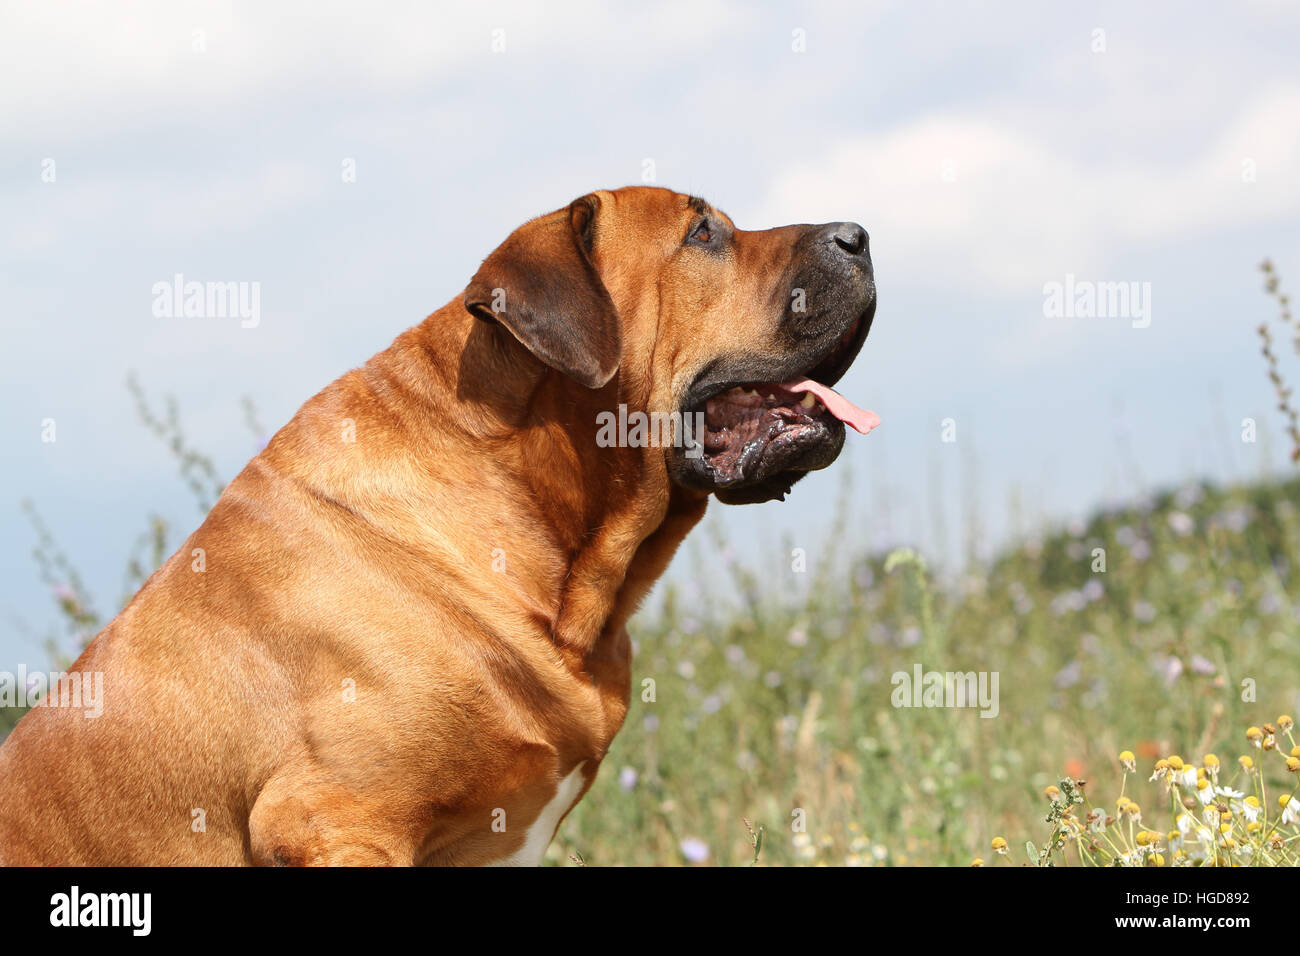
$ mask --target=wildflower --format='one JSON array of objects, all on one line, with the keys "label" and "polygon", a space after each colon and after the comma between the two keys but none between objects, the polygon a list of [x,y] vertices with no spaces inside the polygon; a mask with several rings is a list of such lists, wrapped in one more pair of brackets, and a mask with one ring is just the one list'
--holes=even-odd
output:
[{"label": "wildflower", "polygon": [[621,788],[625,791],[630,791],[636,788],[639,777],[638,771],[632,767],[625,766],[621,770],[619,776],[619,783]]},{"label": "wildflower", "polygon": [[1249,773],[1254,769],[1253,760],[1249,755],[1243,755],[1237,759],[1242,768]]},{"label": "wildflower", "polygon": [[810,860],[815,858],[817,854],[817,849],[809,835],[805,832],[793,834],[792,843],[796,851],[796,855],[800,858],[806,860]]},{"label": "wildflower", "polygon": [[1168,760],[1162,758],[1155,763],[1153,773],[1149,780],[1151,782],[1163,779],[1167,780],[1170,773],[1170,765]]},{"label": "wildflower", "polygon": [[1284,825],[1296,823],[1300,823],[1300,801],[1293,800],[1290,795],[1283,794],[1279,796],[1278,801],[1279,805],[1283,810],[1281,822]]},{"label": "wildflower", "polygon": [[981,857],[976,857],[971,864],[972,867],[982,867],[985,865],[985,861]]},{"label": "wildflower", "polygon": [[1148,855],[1157,853],[1161,836],[1160,832],[1149,830],[1140,830],[1135,837],[1135,842],[1142,852]]},{"label": "wildflower", "polygon": [[1119,755],[1119,760],[1125,772],[1130,773],[1136,771],[1136,759],[1134,754],[1128,750],[1124,750]]},{"label": "wildflower", "polygon": [[690,863],[701,863],[707,860],[710,854],[708,845],[698,838],[688,837],[680,842],[680,849],[683,855]]},{"label": "wildflower", "polygon": [[1213,791],[1218,795],[1233,800],[1240,800],[1244,795],[1244,793],[1227,787],[1215,786]]},{"label": "wildflower", "polygon": [[1262,810],[1259,799],[1253,795],[1244,798],[1242,808],[1242,812],[1249,824],[1255,824]]},{"label": "wildflower", "polygon": [[1210,774],[1212,778],[1216,779],[1220,768],[1220,762],[1218,756],[1212,753],[1208,753],[1203,756],[1202,762],[1206,771]]},{"label": "wildflower", "polygon": [[1197,842],[1187,844],[1186,856],[1190,859],[1203,860],[1210,858],[1210,852],[1214,845],[1214,834],[1207,826],[1197,826],[1194,835]]},{"label": "wildflower", "polygon": [[1007,851],[1008,845],[1006,840],[1002,837],[995,837],[991,842],[991,848],[1000,855],[1007,855]]},{"label": "wildflower", "polygon": [[1252,726],[1247,729],[1246,734],[1247,739],[1258,748],[1261,746],[1264,735],[1262,729]]},{"label": "wildflower", "polygon": [[1288,771],[1294,773],[1300,770],[1300,758],[1293,756],[1286,757],[1286,766]]},{"label": "wildflower", "polygon": [[1058,787],[1054,785],[1049,785],[1044,790],[1044,795],[1050,800],[1054,802],[1061,795]]},{"label": "wildflower", "polygon": [[1279,730],[1284,733],[1289,733],[1294,725],[1293,719],[1288,715],[1280,715],[1277,719],[1276,723]]},{"label": "wildflower", "polygon": [[1196,795],[1202,805],[1209,805],[1213,800],[1215,795],[1213,788],[1206,779],[1201,779],[1196,782],[1197,791]]}]

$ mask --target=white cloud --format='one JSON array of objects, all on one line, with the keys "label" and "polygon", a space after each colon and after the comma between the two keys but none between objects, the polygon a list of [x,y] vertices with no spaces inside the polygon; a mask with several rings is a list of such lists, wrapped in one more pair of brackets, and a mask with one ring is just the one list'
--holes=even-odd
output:
[{"label": "white cloud", "polygon": [[[1253,99],[1201,150],[1184,154],[1166,149],[1151,157],[1086,163],[1073,157],[1070,144],[977,115],[930,115],[880,134],[854,134],[775,175],[760,208],[763,222],[858,217],[870,231],[877,257],[894,275],[943,276],[943,280],[997,293],[1023,292],[1067,271],[1082,275],[1119,267],[1119,247],[1262,223],[1297,213],[1300,202],[1300,88],[1281,87]],[[1111,118],[1112,123],[1144,123],[1159,128],[1136,107]],[[1078,143],[1106,136],[1105,129],[1079,129]],[[1242,181],[1243,160],[1255,162],[1257,182]]]},{"label": "white cloud", "polygon": [[281,101],[287,94],[420,94],[448,81],[472,83],[475,71],[499,68],[492,58],[494,31],[504,31],[504,57],[590,63],[594,74],[658,63],[667,46],[678,52],[707,50],[715,39],[751,20],[752,11],[733,2],[698,3],[681,0],[658,6],[615,7],[592,0],[570,4],[560,10],[526,0],[456,5],[436,3],[369,7],[340,0],[242,4],[209,0],[182,4],[160,0],[110,5],[87,0],[21,0],[6,5],[0,24],[0,135],[9,142],[63,140],[83,142],[97,134],[120,132],[220,108],[257,110],[262,104]]}]

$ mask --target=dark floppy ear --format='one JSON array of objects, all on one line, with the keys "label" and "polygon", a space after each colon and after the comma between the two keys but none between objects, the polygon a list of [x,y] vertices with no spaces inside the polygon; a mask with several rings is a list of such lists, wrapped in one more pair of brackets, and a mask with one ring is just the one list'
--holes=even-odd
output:
[{"label": "dark floppy ear", "polygon": [[589,195],[574,201],[569,207],[526,223],[486,258],[468,286],[464,300],[466,308],[479,319],[501,322],[537,359],[592,389],[604,386],[618,368],[622,348],[619,315],[589,256],[599,198]]}]

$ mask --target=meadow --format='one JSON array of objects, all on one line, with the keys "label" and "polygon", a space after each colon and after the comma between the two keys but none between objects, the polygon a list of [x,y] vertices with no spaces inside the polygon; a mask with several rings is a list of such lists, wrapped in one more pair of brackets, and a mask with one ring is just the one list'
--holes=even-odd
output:
[{"label": "meadow", "polygon": [[[598,864],[750,864],[760,826],[759,864],[897,865],[1008,864],[1042,863],[1204,862],[1195,837],[1204,815],[1194,775],[1210,753],[1214,784],[1245,835],[1247,798],[1263,789],[1260,840],[1282,812],[1275,798],[1295,791],[1296,775],[1285,766],[1294,742],[1279,728],[1268,752],[1245,734],[1295,710],[1300,689],[1300,649],[1295,626],[1300,589],[1293,570],[1300,555],[1300,481],[1290,480],[1227,488],[1193,484],[1025,540],[948,580],[933,580],[922,557],[911,551],[854,556],[847,574],[824,574],[810,563],[802,589],[791,561],[759,573],[733,561],[700,578],[710,598],[684,605],[670,587],[660,610],[634,620],[635,660],[632,709],[591,793],[566,820],[550,853],[553,861]],[[912,673],[918,663],[927,671],[998,672],[998,715],[982,718],[979,708],[894,707],[895,673]],[[1088,835],[1043,854],[1060,825],[1046,819],[1067,804]],[[1157,761],[1173,757],[1193,771],[1192,783],[1154,774]],[[1137,852],[1137,834],[1159,832],[1158,856]],[[1173,839],[1190,799],[1191,840]],[[1126,774],[1119,755],[1130,752],[1136,772]],[[653,680],[654,702],[643,700],[645,679]],[[1118,813],[1120,796],[1142,810]],[[1251,756],[1255,774],[1241,769],[1240,756]]]}]

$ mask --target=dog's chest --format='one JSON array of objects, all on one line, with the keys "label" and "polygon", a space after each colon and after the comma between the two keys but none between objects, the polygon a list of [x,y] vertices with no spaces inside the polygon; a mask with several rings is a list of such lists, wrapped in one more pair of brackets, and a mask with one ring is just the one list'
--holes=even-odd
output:
[{"label": "dog's chest", "polygon": [[508,855],[488,862],[491,866],[539,866],[561,820],[576,803],[585,786],[584,763],[576,767],[559,782],[554,795],[542,808],[535,818],[526,828],[522,845]]}]

